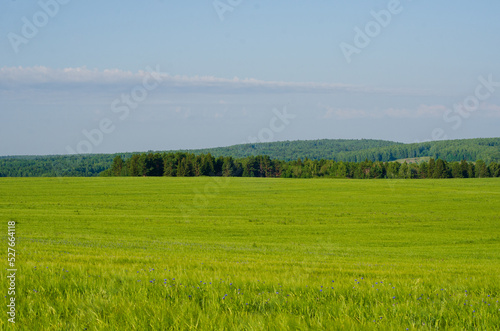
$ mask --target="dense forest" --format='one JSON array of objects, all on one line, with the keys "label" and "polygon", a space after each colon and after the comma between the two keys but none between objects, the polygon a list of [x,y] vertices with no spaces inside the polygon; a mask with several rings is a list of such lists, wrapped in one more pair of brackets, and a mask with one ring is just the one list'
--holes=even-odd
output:
[{"label": "dense forest", "polygon": [[312,160],[307,158],[294,161],[273,160],[268,156],[251,156],[240,159],[235,159],[231,157],[214,157],[210,154],[197,155],[190,153],[176,152],[178,153],[150,153],[136,154],[126,161],[119,156],[115,157],[111,168],[101,173],[101,176],[159,176],[180,177],[203,176],[243,177],[306,178],[320,177],[361,179],[374,178],[471,178],[500,177],[500,164],[493,162],[487,165],[484,161],[480,160],[476,162],[456,161],[450,163],[441,159],[435,160],[431,158],[428,162],[413,163],[387,162],[376,161],[350,162],[327,160]]},{"label": "dense forest", "polygon": [[93,155],[77,155],[55,156],[30,156],[8,157],[0,157],[0,177],[90,177],[97,176],[103,171],[107,169],[112,165],[113,158],[117,155],[99,154]]},{"label": "dense forest", "polygon": [[481,159],[488,163],[500,161],[500,138],[479,138],[473,139],[438,141],[408,144],[377,140],[318,140],[277,142],[237,145],[229,147],[181,151],[195,154],[210,154],[216,157],[223,156],[230,156],[234,158],[241,158],[259,155],[266,155],[274,159],[289,161],[307,157],[314,160],[322,159],[349,162],[362,162],[366,159],[373,161],[394,161],[400,159],[420,157],[430,157],[436,159],[442,159],[448,162],[465,160],[472,161]]},{"label": "dense forest", "polygon": [[[378,140],[326,140],[292,141],[264,143],[246,144],[218,148],[184,151],[152,152],[142,155],[162,155],[163,160],[168,155],[180,153],[197,156],[210,154],[214,160],[214,174],[218,174],[215,168],[215,161],[231,157],[233,161],[243,164],[251,157],[258,158],[265,158],[271,160],[276,164],[286,164],[295,162],[308,163],[318,161],[315,166],[321,164],[320,169],[327,163],[348,165],[354,163],[362,164],[366,161],[378,164],[409,158],[427,157],[442,160],[450,167],[456,162],[464,160],[470,163],[480,159],[489,167],[493,166],[500,161],[500,138],[480,138],[474,139],[441,141],[407,144]],[[128,163],[133,158],[137,158],[139,153],[124,153],[122,154],[64,155],[54,156],[24,156],[0,157],[0,177],[17,177],[98,176],[104,171],[110,169],[116,156],[120,156],[124,163]],[[320,171],[311,171],[312,177]],[[406,165],[412,169],[416,165]],[[192,161],[193,156],[186,159]]]},{"label": "dense forest", "polygon": [[210,154],[216,157],[223,156],[230,156],[234,158],[244,158],[249,156],[266,155],[273,159],[277,159],[286,161],[297,160],[298,158],[321,159],[327,159],[347,161],[356,161],[346,159],[366,150],[377,150],[383,148],[388,148],[394,146],[404,146],[404,144],[390,141],[376,140],[325,140],[289,141],[261,143],[237,145],[226,147],[192,150],[180,150],[180,152],[192,153],[197,155],[202,154]]}]

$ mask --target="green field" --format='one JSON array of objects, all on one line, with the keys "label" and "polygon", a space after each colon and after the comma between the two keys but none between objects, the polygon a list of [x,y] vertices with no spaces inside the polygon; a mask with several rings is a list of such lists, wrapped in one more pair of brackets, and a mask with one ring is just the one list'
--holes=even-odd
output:
[{"label": "green field", "polygon": [[216,178],[119,178],[1,178],[0,183],[0,218],[4,224],[4,267],[2,271],[2,316],[0,329],[12,329],[7,319],[7,221],[16,220],[16,329],[21,330],[137,330],[196,329],[208,330],[365,329],[457,329],[500,330],[500,179],[422,180],[364,180]]}]

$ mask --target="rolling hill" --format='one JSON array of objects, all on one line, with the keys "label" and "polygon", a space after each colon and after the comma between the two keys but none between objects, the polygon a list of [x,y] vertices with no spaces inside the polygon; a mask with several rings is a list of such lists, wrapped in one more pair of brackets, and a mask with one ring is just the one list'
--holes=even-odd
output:
[{"label": "rolling hill", "polygon": [[[429,157],[435,159],[439,158],[449,162],[465,160],[470,161],[482,160],[487,163],[500,161],[500,138],[477,138],[458,140],[436,141],[408,144],[379,140],[329,140],[287,141],[236,145],[225,147],[180,151],[198,154],[210,154],[215,157],[224,156],[231,156],[235,158],[243,158],[249,156],[266,155],[273,159],[277,159],[287,161],[300,159],[325,159],[348,162],[361,162],[367,159],[371,161],[393,161],[401,159]],[[136,153],[119,153],[115,154],[67,155],[37,156],[8,156],[0,157],[0,177],[21,177],[98,176],[100,172],[110,167],[115,156],[120,155],[126,160]],[[165,152],[180,152],[179,150]]]}]

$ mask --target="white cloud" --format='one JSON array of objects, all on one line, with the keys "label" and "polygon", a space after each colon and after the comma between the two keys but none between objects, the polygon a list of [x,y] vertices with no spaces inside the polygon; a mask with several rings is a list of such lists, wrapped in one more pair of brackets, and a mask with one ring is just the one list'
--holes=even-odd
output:
[{"label": "white cloud", "polygon": [[430,117],[442,117],[443,115],[448,109],[446,106],[442,105],[428,105],[422,104],[417,108],[416,115],[418,117],[425,117],[423,116]]},{"label": "white cloud", "polygon": [[447,107],[443,105],[432,105],[420,104],[416,109],[398,108],[390,108],[383,110],[382,115],[393,118],[441,118],[447,109]]},{"label": "white cloud", "polygon": [[480,105],[479,110],[481,112],[486,112],[485,116],[486,115],[488,117],[493,117],[497,118],[500,117],[500,106],[495,104],[487,103],[485,102]]},{"label": "white cloud", "polygon": [[372,115],[363,110],[351,109],[344,109],[327,107],[327,109],[322,118],[327,119],[333,118],[342,119],[364,118],[368,118]]},{"label": "white cloud", "polygon": [[389,108],[379,112],[382,116],[393,118],[406,118],[411,117],[411,111],[407,109],[399,109],[393,108]]},{"label": "white cloud", "polygon": [[127,81],[131,82],[145,76],[146,72],[139,72],[135,74],[131,72],[118,70],[110,70],[98,71],[97,69],[91,70],[84,67],[75,68],[55,69],[49,68],[42,66],[34,67],[4,67],[0,69],[0,84],[7,85],[32,85],[52,83],[92,83],[107,84]]},{"label": "white cloud", "polygon": [[[164,72],[159,75],[163,81],[163,87],[172,89],[199,92],[216,89],[225,92],[263,92],[286,93],[330,93],[339,92],[370,93],[396,95],[432,95],[430,91],[382,88],[344,84],[338,84],[307,82],[265,81],[252,78],[241,78],[235,77],[231,79],[212,76],[197,76],[171,75]],[[67,86],[72,85],[89,87],[96,86],[109,85],[140,84],[146,75],[150,74],[146,71],[131,72],[117,69],[109,69],[105,70],[89,69],[85,67],[57,69],[40,66],[34,67],[6,67],[0,68],[0,88],[6,89],[24,87],[34,88],[47,85]]]},{"label": "white cloud", "polygon": [[318,106],[324,110],[322,118],[327,119],[331,118],[342,119],[369,119],[382,118],[405,119],[428,118],[440,118],[447,109],[444,105],[426,105],[422,104],[415,109],[399,108],[391,108],[370,110],[339,108],[332,107],[320,104]]}]

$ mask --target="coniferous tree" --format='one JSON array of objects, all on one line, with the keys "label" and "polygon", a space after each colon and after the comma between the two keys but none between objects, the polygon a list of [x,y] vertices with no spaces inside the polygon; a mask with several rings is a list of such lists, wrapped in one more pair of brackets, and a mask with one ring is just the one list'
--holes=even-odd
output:
[{"label": "coniferous tree", "polygon": [[336,177],[345,178],[346,178],[348,174],[348,170],[346,165],[344,162],[340,161],[338,164],[336,173]]},{"label": "coniferous tree", "polygon": [[389,162],[387,166],[387,177],[390,178],[398,178],[399,174],[399,170],[401,165],[399,162]]},{"label": "coniferous tree", "polygon": [[146,164],[147,154],[140,154],[140,155],[137,161],[138,175],[141,176],[147,176],[147,166]]},{"label": "coniferous tree", "polygon": [[177,165],[177,161],[175,155],[176,154],[170,153],[164,157],[164,170],[163,175],[166,176],[171,177],[176,176]]},{"label": "coniferous tree", "polygon": [[449,178],[448,169],[447,165],[445,161],[441,159],[438,159],[435,164],[435,168],[433,174],[433,178]]},{"label": "coniferous tree", "polygon": [[419,177],[419,168],[417,164],[410,164],[409,167],[409,178],[414,179],[420,178]]},{"label": "coniferous tree", "polygon": [[419,174],[420,178],[428,178],[428,163],[426,162],[421,162],[419,165]]},{"label": "coniferous tree", "polygon": [[468,167],[467,171],[468,173],[467,178],[475,178],[475,167],[473,163],[471,161],[469,164],[468,162]]},{"label": "coniferous tree", "polygon": [[460,166],[461,176],[463,178],[469,178],[469,166],[466,160],[464,159],[460,162]]},{"label": "coniferous tree", "polygon": [[251,156],[247,158],[245,163],[243,165],[243,172],[242,176],[245,177],[256,177],[257,175],[257,170],[258,166],[254,156]]},{"label": "coniferous tree", "polygon": [[177,170],[177,176],[180,177],[187,177],[191,176],[192,172],[192,167],[187,157],[185,157],[181,159],[181,160]]},{"label": "coniferous tree", "polygon": [[214,164],[214,160],[210,153],[206,154],[208,155],[202,155],[201,160],[201,171],[202,175],[207,176],[213,176],[215,173]]},{"label": "coniferous tree", "polygon": [[480,178],[484,178],[489,177],[488,170],[488,169],[484,161],[482,160],[477,160],[476,165],[476,177]]},{"label": "coniferous tree", "polygon": [[435,161],[432,157],[429,161],[428,165],[428,169],[427,178],[437,178],[434,176],[435,170],[435,165],[436,167]]},{"label": "coniferous tree", "polygon": [[203,168],[202,163],[203,163],[202,159],[202,155],[198,155],[194,157],[192,161],[192,167],[193,175],[196,176],[202,176],[203,174]]},{"label": "coniferous tree", "polygon": [[139,176],[139,164],[138,166],[140,155],[136,154],[130,158],[130,159],[127,164],[128,172],[129,176]]},{"label": "coniferous tree", "polygon": [[113,163],[111,169],[112,175],[115,176],[121,176],[122,174],[122,170],[124,166],[124,163],[122,158],[118,155],[114,158]]},{"label": "coniferous tree", "polygon": [[489,166],[489,172],[491,177],[500,177],[500,164],[499,164],[495,162],[491,162]]},{"label": "coniferous tree", "polygon": [[214,161],[214,171],[217,176],[222,176],[222,170],[224,162],[224,157],[220,156]]},{"label": "coniferous tree", "polygon": [[456,162],[453,162],[451,165],[451,170],[452,178],[463,178],[463,176],[462,169],[460,163]]},{"label": "coniferous tree", "polygon": [[408,165],[406,161],[400,166],[399,171],[399,178],[401,178],[406,179],[411,178],[411,173]]},{"label": "coniferous tree", "polygon": [[222,166],[222,176],[227,177],[233,176],[234,168],[234,163],[232,157],[226,157],[225,159],[224,157],[224,162]]}]

